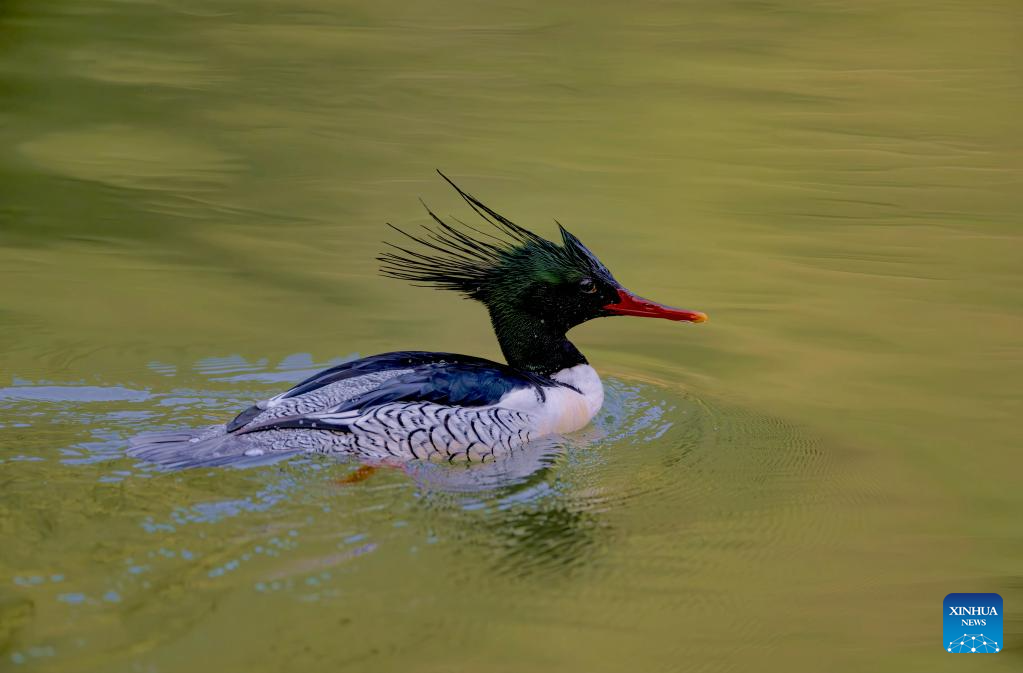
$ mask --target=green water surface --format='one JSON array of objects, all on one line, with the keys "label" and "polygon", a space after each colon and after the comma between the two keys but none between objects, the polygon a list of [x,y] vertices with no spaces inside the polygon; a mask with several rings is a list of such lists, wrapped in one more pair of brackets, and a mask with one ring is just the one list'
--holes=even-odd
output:
[{"label": "green water surface", "polygon": [[[449,671],[499,672],[738,671],[1019,671],[1023,661],[1023,457],[1020,451],[1023,367],[1023,6],[1016,0],[690,0],[683,2],[429,2],[294,0],[10,0],[0,13],[0,671],[108,672]],[[387,221],[410,227],[428,221],[418,196],[443,215],[473,216],[434,172],[437,167],[519,223],[553,236],[555,216],[599,254],[620,280],[644,296],[710,314],[704,326],[626,319],[593,321],[572,335],[608,384],[608,403],[589,429],[504,474],[451,470],[388,470],[348,484],[358,465],[319,458],[254,469],[156,473],[123,457],[126,438],[142,430],[213,423],[342,357],[413,347],[500,357],[482,308],[442,292],[413,288],[375,274]],[[1005,648],[999,655],[967,660],[941,650],[941,602],[946,593],[999,592],[1005,600]]]}]

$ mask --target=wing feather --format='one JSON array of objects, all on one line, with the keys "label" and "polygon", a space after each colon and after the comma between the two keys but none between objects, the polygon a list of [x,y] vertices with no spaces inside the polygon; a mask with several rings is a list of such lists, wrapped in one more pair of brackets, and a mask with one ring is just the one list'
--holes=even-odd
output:
[{"label": "wing feather", "polygon": [[[398,376],[387,380],[377,387],[329,408],[288,416],[282,416],[237,427],[236,431],[241,434],[282,428],[331,430],[345,432],[351,431],[351,424],[365,412],[376,408],[395,409],[392,405],[415,404],[454,408],[471,408],[495,405],[512,390],[531,389],[536,395],[539,403],[546,399],[545,388],[554,386],[571,387],[555,380],[516,370],[501,364],[478,359],[448,354],[432,354],[436,360],[415,367]],[[403,358],[394,363],[407,368],[409,359]]]}]

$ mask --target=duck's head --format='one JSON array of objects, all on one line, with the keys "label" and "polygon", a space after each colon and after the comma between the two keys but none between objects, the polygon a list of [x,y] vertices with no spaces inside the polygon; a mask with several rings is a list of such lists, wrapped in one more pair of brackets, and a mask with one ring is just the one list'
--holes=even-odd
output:
[{"label": "duck's head", "polygon": [[559,224],[561,244],[547,240],[517,225],[488,207],[441,174],[487,224],[480,229],[455,219],[451,225],[426,208],[434,223],[417,234],[392,227],[422,247],[416,250],[388,243],[395,250],[379,256],[384,275],[411,281],[417,284],[453,290],[483,303],[489,311],[503,349],[508,360],[520,359],[509,353],[509,340],[529,341],[529,331],[563,336],[568,329],[594,318],[625,315],[698,323],[708,320],[704,313],[670,307],[639,297],[620,284],[602,262],[576,237]]}]

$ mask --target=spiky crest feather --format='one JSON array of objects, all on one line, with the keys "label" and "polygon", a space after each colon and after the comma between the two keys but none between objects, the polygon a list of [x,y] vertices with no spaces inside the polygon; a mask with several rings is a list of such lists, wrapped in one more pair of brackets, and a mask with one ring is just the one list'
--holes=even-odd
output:
[{"label": "spiky crest feather", "polygon": [[494,231],[478,228],[453,217],[454,225],[444,221],[424,203],[433,225],[422,225],[423,232],[411,233],[389,223],[391,228],[427,249],[415,250],[391,243],[385,243],[398,252],[387,251],[378,257],[383,275],[412,282],[418,285],[454,290],[474,299],[485,300],[487,292],[509,269],[526,266],[535,269],[573,269],[610,278],[610,274],[601,262],[574,236],[558,223],[564,244],[558,245],[512,222],[463,190],[442,172],[436,171]]}]

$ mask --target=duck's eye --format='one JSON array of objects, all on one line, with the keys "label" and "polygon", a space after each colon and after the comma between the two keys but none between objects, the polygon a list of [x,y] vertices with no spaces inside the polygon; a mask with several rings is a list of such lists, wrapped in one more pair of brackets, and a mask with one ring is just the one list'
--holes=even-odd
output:
[{"label": "duck's eye", "polygon": [[591,278],[583,278],[579,284],[580,290],[584,293],[590,294],[596,292],[596,286],[594,282]]}]

